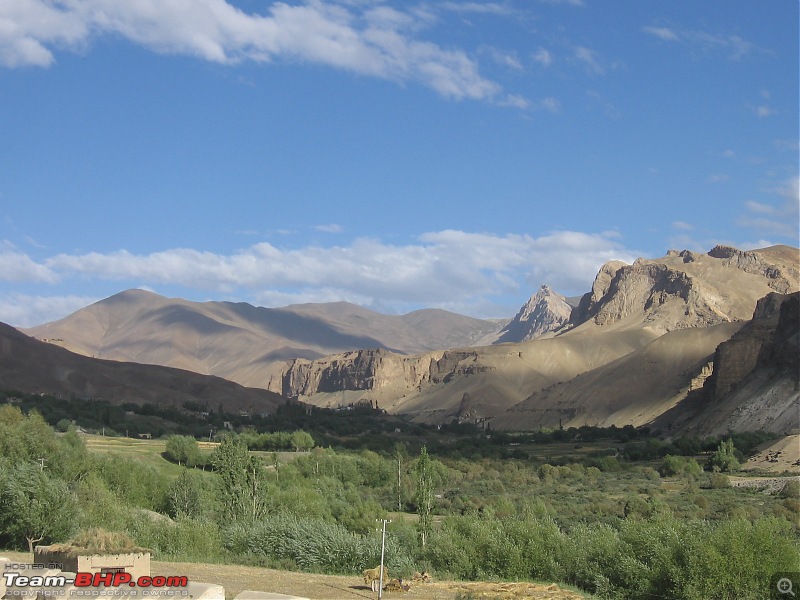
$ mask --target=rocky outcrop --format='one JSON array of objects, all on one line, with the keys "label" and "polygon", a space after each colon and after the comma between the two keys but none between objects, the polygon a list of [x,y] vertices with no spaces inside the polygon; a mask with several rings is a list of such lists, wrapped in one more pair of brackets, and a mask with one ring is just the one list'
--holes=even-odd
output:
[{"label": "rocky outcrop", "polygon": [[798,320],[798,307],[800,295],[796,293],[790,296],[773,293],[760,300],[754,312],[753,320],[728,341],[720,345],[715,352],[713,373],[704,386],[707,399],[716,402],[721,401],[740,385],[744,379],[757,369],[769,371],[782,371],[797,376],[800,371],[800,352],[798,346],[800,324]]},{"label": "rocky outcrop", "polygon": [[[660,325],[666,331],[678,328],[712,325],[732,320],[730,315],[725,312],[718,298],[699,281],[687,273],[666,265],[639,260],[633,265],[621,265],[617,262],[607,263],[600,271],[590,293],[584,296],[570,321],[572,325],[579,325],[590,320],[601,326],[609,325],[631,317],[642,317],[643,321]],[[674,310],[674,304],[679,304],[681,310]],[[672,305],[673,310],[668,310],[668,305]]]},{"label": "rocky outcrop", "polygon": [[718,345],[713,356],[712,373],[705,380],[701,389],[692,389],[684,400],[656,420],[653,428],[668,431],[672,434],[718,435],[730,430],[764,430],[783,434],[798,426],[798,404],[800,400],[800,293],[785,295],[771,293],[760,301],[754,312],[754,318],[728,340]]},{"label": "rocky outcrop", "polygon": [[380,349],[371,349],[333,355],[312,361],[299,359],[290,362],[280,376],[280,385],[277,379],[269,387],[287,397],[309,396],[314,394],[344,391],[386,390],[412,390],[427,384],[447,383],[454,377],[489,371],[493,368],[479,362],[477,351],[446,351],[427,353],[416,356],[406,356]]},{"label": "rocky outcrop", "polygon": [[495,343],[519,342],[528,341],[558,330],[568,322],[573,309],[564,297],[550,289],[547,285],[543,285],[538,292],[531,297],[512,320],[504,327]]},{"label": "rocky outcrop", "polygon": [[800,275],[800,271],[790,265],[776,265],[768,261],[758,251],[743,251],[729,246],[717,245],[709,251],[708,256],[722,259],[725,266],[738,268],[748,273],[757,274],[765,277],[769,286],[780,294],[787,294],[797,290],[797,280]]},{"label": "rocky outcrop", "polygon": [[792,263],[792,249],[785,247],[768,248],[761,251],[744,251],[718,245],[707,254],[670,250],[665,258],[651,260],[637,259],[632,266],[612,260],[599,270],[591,291],[582,297],[569,322],[571,329],[587,323],[604,326],[621,323],[630,327],[651,326],[664,332],[687,327],[705,327],[725,322],[750,320],[756,300],[772,290],[787,293],[799,290],[798,270]]}]

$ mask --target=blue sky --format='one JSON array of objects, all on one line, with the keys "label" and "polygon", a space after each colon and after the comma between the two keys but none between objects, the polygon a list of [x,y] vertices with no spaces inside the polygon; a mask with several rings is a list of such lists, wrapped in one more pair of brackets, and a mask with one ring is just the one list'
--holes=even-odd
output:
[{"label": "blue sky", "polygon": [[434,306],[482,317],[509,317],[543,282],[570,296],[587,291],[599,266],[608,260],[663,256],[669,248],[706,251],[720,242],[744,248],[798,243],[798,8],[797,0],[543,0],[404,2],[373,0],[315,0],[278,3],[259,0],[0,0],[0,320],[20,327],[43,323],[132,286],[195,300],[237,300],[265,306],[347,300],[390,314]]}]

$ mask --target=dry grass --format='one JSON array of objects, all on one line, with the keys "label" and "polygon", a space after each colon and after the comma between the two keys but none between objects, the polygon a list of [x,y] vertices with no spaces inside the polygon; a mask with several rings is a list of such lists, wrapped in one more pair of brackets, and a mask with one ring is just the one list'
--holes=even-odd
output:
[{"label": "dry grass", "polygon": [[136,546],[129,536],[121,532],[111,532],[98,528],[91,528],[80,532],[66,543],[53,545],[49,548],[55,552],[63,553],[69,556],[83,556],[95,554],[125,554],[149,552],[149,549]]}]

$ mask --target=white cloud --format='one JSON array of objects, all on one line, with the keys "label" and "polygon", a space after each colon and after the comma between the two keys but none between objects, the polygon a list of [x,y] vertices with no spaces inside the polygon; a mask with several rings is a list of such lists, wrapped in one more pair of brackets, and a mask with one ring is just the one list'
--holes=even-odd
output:
[{"label": "white cloud", "polygon": [[0,250],[0,281],[13,282],[35,282],[52,284],[58,282],[58,275],[53,271],[44,265],[38,264],[26,254],[10,248],[4,250]]},{"label": "white cloud", "polygon": [[99,300],[99,298],[72,295],[68,296],[36,296],[14,293],[0,296],[0,321],[16,327],[32,327],[65,316]]},{"label": "white cloud", "polygon": [[[543,282],[569,295],[587,291],[599,267],[608,260],[619,259],[630,262],[637,256],[622,245],[616,232],[592,234],[562,230],[538,237],[517,234],[497,235],[447,230],[423,234],[412,244],[394,245],[370,238],[359,238],[346,245],[318,246],[284,249],[262,242],[230,254],[221,254],[186,248],[169,249],[149,254],[134,254],[124,250],[109,253],[57,254],[37,264],[24,254],[16,253],[20,268],[10,271],[19,274],[32,267],[53,274],[61,283],[79,280],[84,285],[105,281],[120,282],[120,287],[147,286],[155,289],[165,285],[231,297],[283,304],[294,301],[328,301],[345,299],[365,305],[394,307],[399,310],[407,307],[463,305],[469,313],[495,305],[497,298],[526,293]],[[8,304],[0,313],[0,321],[12,317],[22,319]]]},{"label": "white cloud", "polygon": [[89,34],[89,25],[74,12],[67,10],[60,10],[49,3],[38,0],[16,0],[0,3],[0,65],[14,67],[30,65],[44,67],[49,66],[54,60],[52,53],[47,46],[66,47],[77,47]]},{"label": "white cloud", "polygon": [[[356,73],[397,81],[416,81],[428,86],[444,96],[455,99],[492,100],[500,95],[500,85],[481,76],[476,63],[462,50],[443,48],[436,44],[415,38],[413,32],[426,23],[419,11],[403,12],[384,6],[350,4],[351,8],[318,0],[310,0],[302,4],[272,3],[264,14],[247,13],[224,0],[142,0],[121,2],[117,0],[16,0],[0,2],[0,65],[14,67],[30,65],[46,67],[54,62],[53,50],[57,48],[75,49],[87,45],[95,35],[114,34],[159,53],[185,55],[223,64],[233,64],[243,61],[267,62],[285,60],[314,63]],[[479,5],[495,11],[505,8],[500,5]],[[467,2],[466,10],[476,10]]]}]

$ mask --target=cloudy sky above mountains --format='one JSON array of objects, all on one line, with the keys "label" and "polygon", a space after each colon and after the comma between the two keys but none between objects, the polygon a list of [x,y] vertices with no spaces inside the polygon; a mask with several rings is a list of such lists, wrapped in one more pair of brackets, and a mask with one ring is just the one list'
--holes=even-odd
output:
[{"label": "cloudy sky above mountains", "polygon": [[602,262],[661,256],[670,248],[706,251],[719,242],[745,247],[798,243],[798,3],[794,0],[675,0],[511,0],[498,2],[343,0],[278,2],[251,0],[0,0],[0,321],[24,327],[52,320],[131,286],[195,300],[235,300],[273,307],[297,302],[347,300],[389,313],[434,306],[482,317],[510,316],[543,282],[568,295],[585,292]]}]

